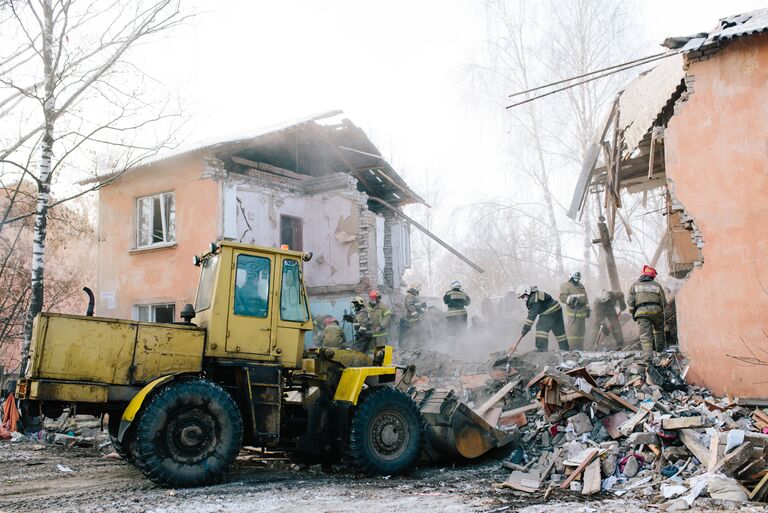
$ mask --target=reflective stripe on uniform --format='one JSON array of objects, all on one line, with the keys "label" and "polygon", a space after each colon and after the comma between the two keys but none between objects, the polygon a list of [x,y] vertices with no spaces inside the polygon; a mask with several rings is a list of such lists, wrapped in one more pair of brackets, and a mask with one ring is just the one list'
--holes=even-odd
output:
[{"label": "reflective stripe on uniform", "polygon": [[542,315],[546,315],[552,313],[561,309],[561,307],[559,303],[556,303],[548,309],[542,313]]},{"label": "reflective stripe on uniform", "polygon": [[570,317],[581,318],[586,318],[587,316],[587,311],[585,310],[576,310],[566,309],[566,315]]},{"label": "reflective stripe on uniform", "polygon": [[567,338],[566,335],[558,335],[560,336],[556,336],[556,340],[559,342],[566,341]]},{"label": "reflective stripe on uniform", "polygon": [[533,325],[534,321],[530,319],[526,319],[524,323],[524,327],[525,326],[529,327]]}]

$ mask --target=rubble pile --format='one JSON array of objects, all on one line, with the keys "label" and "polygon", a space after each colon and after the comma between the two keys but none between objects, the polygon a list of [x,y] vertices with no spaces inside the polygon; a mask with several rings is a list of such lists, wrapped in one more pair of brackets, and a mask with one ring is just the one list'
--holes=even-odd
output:
[{"label": "rubble pile", "polygon": [[489,375],[495,377],[498,393],[474,411],[480,414],[497,409],[496,420],[500,428],[517,432],[521,443],[502,464],[511,471],[507,481],[498,485],[529,493],[541,493],[547,498],[555,488],[572,490],[586,496],[600,494],[635,495],[668,511],[689,509],[700,496],[741,502],[768,501],[768,411],[750,408],[734,397],[715,398],[705,389],[684,384],[685,363],[677,353],[667,353],[650,365],[644,364],[640,353],[617,353],[560,353],[560,363],[545,366],[529,379],[531,358],[515,358],[507,364],[499,358]]}]

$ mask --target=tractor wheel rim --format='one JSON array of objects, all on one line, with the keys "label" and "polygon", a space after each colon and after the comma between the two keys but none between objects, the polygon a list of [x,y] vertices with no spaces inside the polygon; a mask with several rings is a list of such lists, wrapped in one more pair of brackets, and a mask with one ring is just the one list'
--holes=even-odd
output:
[{"label": "tractor wheel rim", "polygon": [[199,408],[183,410],[172,416],[167,425],[165,432],[165,439],[169,454],[177,462],[188,464],[196,464],[204,460],[214,452],[218,444],[217,424],[214,418],[209,412]]},{"label": "tractor wheel rim", "polygon": [[372,446],[375,451],[382,459],[391,460],[397,459],[405,452],[410,436],[407,428],[407,424],[403,416],[397,412],[393,411],[380,412],[373,420],[370,432],[371,436]]}]

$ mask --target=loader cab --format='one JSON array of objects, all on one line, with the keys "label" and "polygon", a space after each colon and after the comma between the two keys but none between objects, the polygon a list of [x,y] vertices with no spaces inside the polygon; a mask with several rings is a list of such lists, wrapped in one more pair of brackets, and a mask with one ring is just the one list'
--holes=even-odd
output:
[{"label": "loader cab", "polygon": [[229,358],[278,362],[289,368],[300,368],[304,347],[304,333],[313,330],[302,272],[302,262],[308,259],[305,253],[224,241],[211,245],[207,253],[195,259],[195,264],[202,267],[195,305],[196,314],[195,323],[207,330],[206,357]]}]

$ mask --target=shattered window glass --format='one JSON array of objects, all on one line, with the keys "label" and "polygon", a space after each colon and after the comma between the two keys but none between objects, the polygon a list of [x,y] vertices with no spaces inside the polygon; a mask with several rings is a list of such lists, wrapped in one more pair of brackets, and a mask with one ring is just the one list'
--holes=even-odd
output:
[{"label": "shattered window glass", "polygon": [[137,238],[137,247],[148,247],[153,245],[170,243],[175,242],[175,193],[162,193],[157,195],[137,199],[137,224],[136,228]]}]

